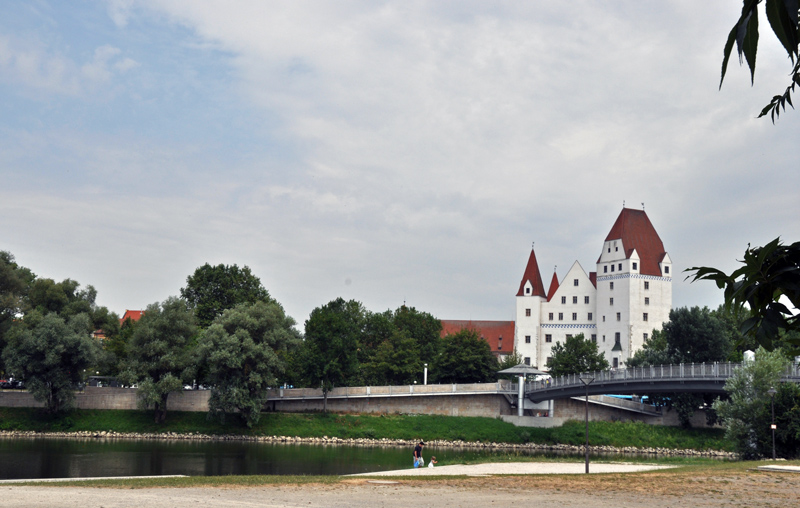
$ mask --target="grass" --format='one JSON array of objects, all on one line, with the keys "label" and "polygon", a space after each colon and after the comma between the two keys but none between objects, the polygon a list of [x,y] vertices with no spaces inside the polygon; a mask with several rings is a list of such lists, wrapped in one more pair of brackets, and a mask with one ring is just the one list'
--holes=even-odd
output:
[{"label": "grass", "polygon": [[[206,413],[188,412],[169,412],[166,423],[160,425],[153,422],[152,413],[147,411],[100,410],[76,410],[57,416],[51,416],[36,408],[0,408],[0,430],[13,430],[43,432],[91,432],[112,431],[128,433],[194,433],[215,435],[324,437],[415,440],[413,439],[507,443],[518,444],[527,443],[581,445],[585,440],[585,427],[583,422],[568,422],[557,428],[516,427],[497,418],[465,417],[453,417],[436,415],[360,415],[325,413],[265,413],[257,425],[250,429],[244,426],[234,417],[225,424],[207,418]],[[620,447],[659,448],[732,451],[732,446],[723,439],[723,432],[718,429],[685,429],[626,422],[589,422],[590,444]]]}]

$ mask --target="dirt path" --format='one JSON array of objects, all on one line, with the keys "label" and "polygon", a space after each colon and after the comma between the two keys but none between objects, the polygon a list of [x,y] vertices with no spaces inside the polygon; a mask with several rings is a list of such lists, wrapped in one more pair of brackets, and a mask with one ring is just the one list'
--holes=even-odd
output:
[{"label": "dirt path", "polygon": [[6,485],[0,487],[0,507],[110,508],[155,506],[161,508],[184,507],[346,507],[350,508],[465,507],[574,507],[613,508],[647,507],[652,508],[760,507],[779,508],[798,506],[800,498],[800,475],[787,473],[736,471],[729,473],[715,474],[662,472],[618,474],[455,478],[431,481],[413,479],[390,481],[356,477],[331,485],[274,485],[262,487],[222,488],[167,488],[123,489],[60,487],[21,487]]}]

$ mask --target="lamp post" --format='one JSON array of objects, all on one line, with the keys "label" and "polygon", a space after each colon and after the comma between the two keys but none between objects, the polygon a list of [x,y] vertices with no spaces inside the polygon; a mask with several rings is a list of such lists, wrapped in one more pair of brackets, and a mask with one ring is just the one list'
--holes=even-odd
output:
[{"label": "lamp post", "polygon": [[585,473],[588,474],[589,472],[589,454],[588,421],[588,386],[594,381],[594,377],[588,374],[580,375],[580,381],[584,384],[586,388],[585,409],[586,436],[585,451]]},{"label": "lamp post", "polygon": [[428,363],[424,363],[424,385],[427,385]]},{"label": "lamp post", "polygon": [[774,411],[774,397],[777,392],[773,387],[766,392],[770,395],[771,401],[771,412],[772,420],[771,424],[772,440],[772,457],[773,461],[776,460],[775,437],[775,431],[776,429]]}]

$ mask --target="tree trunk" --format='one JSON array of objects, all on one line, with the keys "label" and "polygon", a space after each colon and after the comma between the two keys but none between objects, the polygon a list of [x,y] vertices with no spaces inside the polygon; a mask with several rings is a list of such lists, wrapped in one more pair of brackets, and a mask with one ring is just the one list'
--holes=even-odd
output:
[{"label": "tree trunk", "polygon": [[155,404],[155,423],[160,424],[164,423],[166,418],[167,410],[167,399],[169,394],[168,393],[161,396],[161,402]]}]

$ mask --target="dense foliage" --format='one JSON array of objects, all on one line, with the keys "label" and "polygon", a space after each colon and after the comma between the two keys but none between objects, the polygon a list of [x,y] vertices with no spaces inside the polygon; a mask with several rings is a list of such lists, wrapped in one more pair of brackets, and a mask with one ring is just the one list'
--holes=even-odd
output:
[{"label": "dense foliage", "polygon": [[143,407],[155,409],[155,422],[160,423],[165,420],[167,412],[167,403],[170,393],[181,390],[185,382],[192,379],[194,364],[192,350],[197,329],[194,314],[184,300],[173,297],[166,300],[161,304],[157,303],[149,305],[141,318],[127,347],[127,356],[120,379],[130,385],[138,385],[138,394]]},{"label": "dense foliage", "polygon": [[260,279],[251,273],[250,268],[246,266],[240,268],[236,265],[220,265],[212,266],[207,263],[195,270],[193,274],[187,277],[186,286],[180,290],[181,295],[193,308],[197,318],[198,325],[203,328],[209,326],[223,311],[244,303],[254,303],[258,301],[271,301],[270,295],[261,283]]},{"label": "dense foliage", "polygon": [[746,362],[724,385],[730,399],[715,401],[714,406],[726,429],[726,438],[732,441],[745,459],[758,458],[772,455],[771,422],[771,400],[768,392],[772,388],[776,389],[776,414],[779,432],[776,432],[776,450],[781,457],[794,458],[800,455],[800,391],[796,385],[790,383],[782,384],[780,380],[789,363],[781,350],[771,352],[760,347],[755,353],[754,360]]},{"label": "dense foliage", "polygon": [[609,364],[603,353],[599,351],[596,343],[587,338],[586,340],[583,333],[567,337],[564,343],[558,342],[554,345],[546,365],[548,372],[553,377],[605,370],[609,369]]},{"label": "dense foliage", "polygon": [[483,340],[475,330],[464,329],[454,334],[449,334],[442,339],[442,351],[435,359],[432,379],[439,383],[479,383],[496,381],[499,368],[497,360],[493,354],[487,341]]},{"label": "dense foliage", "polygon": [[198,363],[203,366],[203,381],[212,388],[209,404],[210,413],[219,416],[224,423],[226,415],[237,413],[249,428],[257,423],[268,396],[268,389],[277,385],[277,376],[285,371],[285,353],[299,341],[298,333],[293,328],[294,320],[286,315],[279,303],[259,301],[253,304],[243,304],[225,311],[201,335],[198,346]]}]

